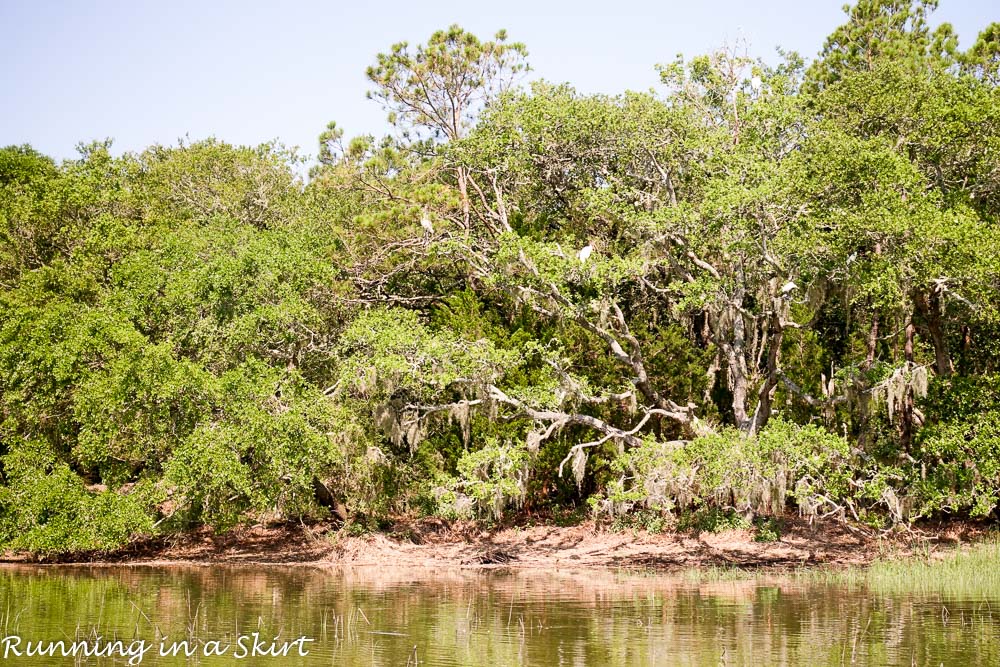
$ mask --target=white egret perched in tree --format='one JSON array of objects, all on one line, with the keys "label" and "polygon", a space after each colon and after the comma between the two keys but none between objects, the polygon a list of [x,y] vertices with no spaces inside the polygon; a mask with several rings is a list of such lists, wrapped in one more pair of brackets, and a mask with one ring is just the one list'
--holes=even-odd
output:
[{"label": "white egret perched in tree", "polygon": [[762,86],[762,80],[760,76],[754,76],[752,77],[750,82],[752,90],[755,92],[759,92]]},{"label": "white egret perched in tree", "polygon": [[581,263],[586,263],[587,260],[591,255],[593,251],[593,245],[589,242],[578,252],[578,257]]},{"label": "white egret perched in tree", "polygon": [[783,295],[787,296],[794,290],[798,287],[794,282],[790,281],[782,285],[781,291]]},{"label": "white egret perched in tree", "polygon": [[432,235],[434,233],[434,229],[430,219],[426,211],[424,211],[421,218],[420,222],[421,226],[427,233]]}]

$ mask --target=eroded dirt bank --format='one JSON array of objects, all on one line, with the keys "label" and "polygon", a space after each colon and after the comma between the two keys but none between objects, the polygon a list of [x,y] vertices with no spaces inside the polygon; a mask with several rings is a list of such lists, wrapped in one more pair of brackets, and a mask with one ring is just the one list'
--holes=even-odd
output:
[{"label": "eroded dirt bank", "polygon": [[[707,566],[783,568],[807,565],[860,565],[888,555],[904,556],[918,549],[922,553],[976,539],[986,532],[984,525],[959,523],[936,524],[888,537],[832,521],[812,526],[798,519],[785,519],[780,540],[771,542],[755,542],[752,530],[652,534],[644,531],[616,532],[590,522],[566,527],[539,525],[488,530],[474,524],[426,520],[399,523],[385,532],[357,535],[328,526],[252,527],[219,536],[203,531],[138,542],[119,552],[80,555],[60,562],[161,564],[180,563],[230,563],[335,565],[480,568],[489,567],[546,568],[573,567],[665,569]],[[6,553],[4,561],[23,562],[27,559]]]}]

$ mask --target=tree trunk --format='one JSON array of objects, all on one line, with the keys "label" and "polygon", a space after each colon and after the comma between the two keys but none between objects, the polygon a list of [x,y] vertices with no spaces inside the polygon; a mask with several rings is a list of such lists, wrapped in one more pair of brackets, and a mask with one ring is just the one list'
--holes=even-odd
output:
[{"label": "tree trunk", "polygon": [[[746,329],[743,315],[737,307],[731,307],[729,311],[730,331],[721,331],[722,335],[731,334],[731,340],[723,341],[721,346],[727,356],[729,386],[732,394],[731,404],[735,423],[738,429],[745,432],[750,428],[751,420],[747,412],[748,386],[749,381],[746,360]],[[736,301],[737,306],[742,304],[742,295],[738,293]]]},{"label": "tree trunk", "polygon": [[879,316],[876,312],[872,318],[872,323],[869,332],[867,344],[867,353],[863,370],[868,371],[874,363],[878,339],[879,327]]},{"label": "tree trunk", "polygon": [[779,381],[779,367],[781,347],[783,340],[783,328],[781,323],[780,308],[784,308],[785,304],[779,298],[774,300],[770,329],[770,339],[768,343],[767,366],[767,374],[759,392],[758,403],[750,429],[750,434],[756,433],[766,425],[770,417],[772,411],[774,395]]},{"label": "tree trunk", "polygon": [[[858,446],[861,450],[865,450],[869,439],[869,429],[871,418],[871,399],[867,384],[861,380],[855,380],[855,387],[859,396],[858,401],[860,414],[858,418]],[[869,371],[874,364],[877,349],[880,323],[879,313],[877,311],[873,313],[867,341],[866,357],[861,370],[865,372]],[[878,256],[882,254],[881,243],[876,243],[874,253]]]},{"label": "tree trunk", "polygon": [[457,169],[457,179],[460,195],[463,218],[463,225],[467,236],[471,229],[471,224],[470,201],[468,191],[468,175],[465,167],[459,166]]},{"label": "tree trunk", "polygon": [[972,345],[971,330],[968,325],[962,325],[961,331],[962,337],[962,342],[959,357],[959,373],[963,375],[969,374],[971,366],[970,361],[971,351]]},{"label": "tree trunk", "polygon": [[955,370],[951,360],[944,331],[940,308],[940,298],[937,292],[931,288],[929,295],[922,291],[916,294],[915,303],[926,325],[935,353],[935,370],[939,377],[947,377]]},{"label": "tree trunk", "polygon": [[[913,436],[913,422],[914,396],[912,387],[908,384],[904,393],[900,423],[900,444],[903,451],[907,453],[911,451]],[[915,328],[911,318],[905,329],[905,338],[904,351],[905,359],[909,365],[913,363],[914,354],[913,347],[913,341]]]}]

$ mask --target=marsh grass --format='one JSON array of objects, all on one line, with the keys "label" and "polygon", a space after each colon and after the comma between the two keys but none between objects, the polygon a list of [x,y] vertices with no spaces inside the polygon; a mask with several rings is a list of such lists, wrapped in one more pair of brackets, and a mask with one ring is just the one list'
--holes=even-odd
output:
[{"label": "marsh grass", "polygon": [[1000,598],[1000,536],[994,536],[984,541],[943,550],[932,551],[928,549],[914,555],[882,558],[868,566],[839,569],[827,568],[800,570],[794,573],[795,578],[803,581],[865,587],[875,592],[886,594],[935,594],[955,598]]},{"label": "marsh grass", "polygon": [[743,568],[735,566],[705,566],[683,570],[678,577],[685,583],[694,584],[740,581],[759,578],[761,574],[760,570]]},{"label": "marsh grass", "polygon": [[[864,588],[876,593],[898,595],[938,595],[951,598],[980,599],[1000,599],[1000,534],[983,541],[945,549],[922,548],[905,555],[887,553],[869,565],[842,567],[827,566],[817,567],[799,567],[789,570],[757,569],[732,566],[713,566],[692,568],[676,573],[676,579],[685,584],[705,584],[754,580],[760,582],[781,581],[792,584],[809,585],[827,585],[852,588]],[[649,572],[649,576],[662,576],[655,572]]]}]

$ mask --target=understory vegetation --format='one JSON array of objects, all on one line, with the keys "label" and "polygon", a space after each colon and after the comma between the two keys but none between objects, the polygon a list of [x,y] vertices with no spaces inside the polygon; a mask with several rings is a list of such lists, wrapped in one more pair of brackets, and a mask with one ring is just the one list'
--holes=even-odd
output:
[{"label": "understory vegetation", "polygon": [[811,63],[793,53],[755,60],[740,46],[660,65],[657,91],[585,96],[569,85],[530,80],[526,48],[501,32],[488,42],[452,26],[420,45],[396,44],[367,70],[372,94],[395,128],[391,136],[347,138],[334,122],[321,135],[318,161],[310,167],[282,146],[236,147],[212,139],[114,156],[108,143],[81,145],[79,158],[59,164],[25,145],[0,149],[0,548],[43,554],[115,548],[138,536],[210,526],[337,519],[370,526],[397,515],[511,519],[585,512],[624,525],[684,526],[703,516],[775,533],[774,517],[790,512],[889,527],[928,517],[996,517],[1000,483],[1000,24],[989,25],[964,52],[948,24],[929,27],[934,0],[859,0]]}]

